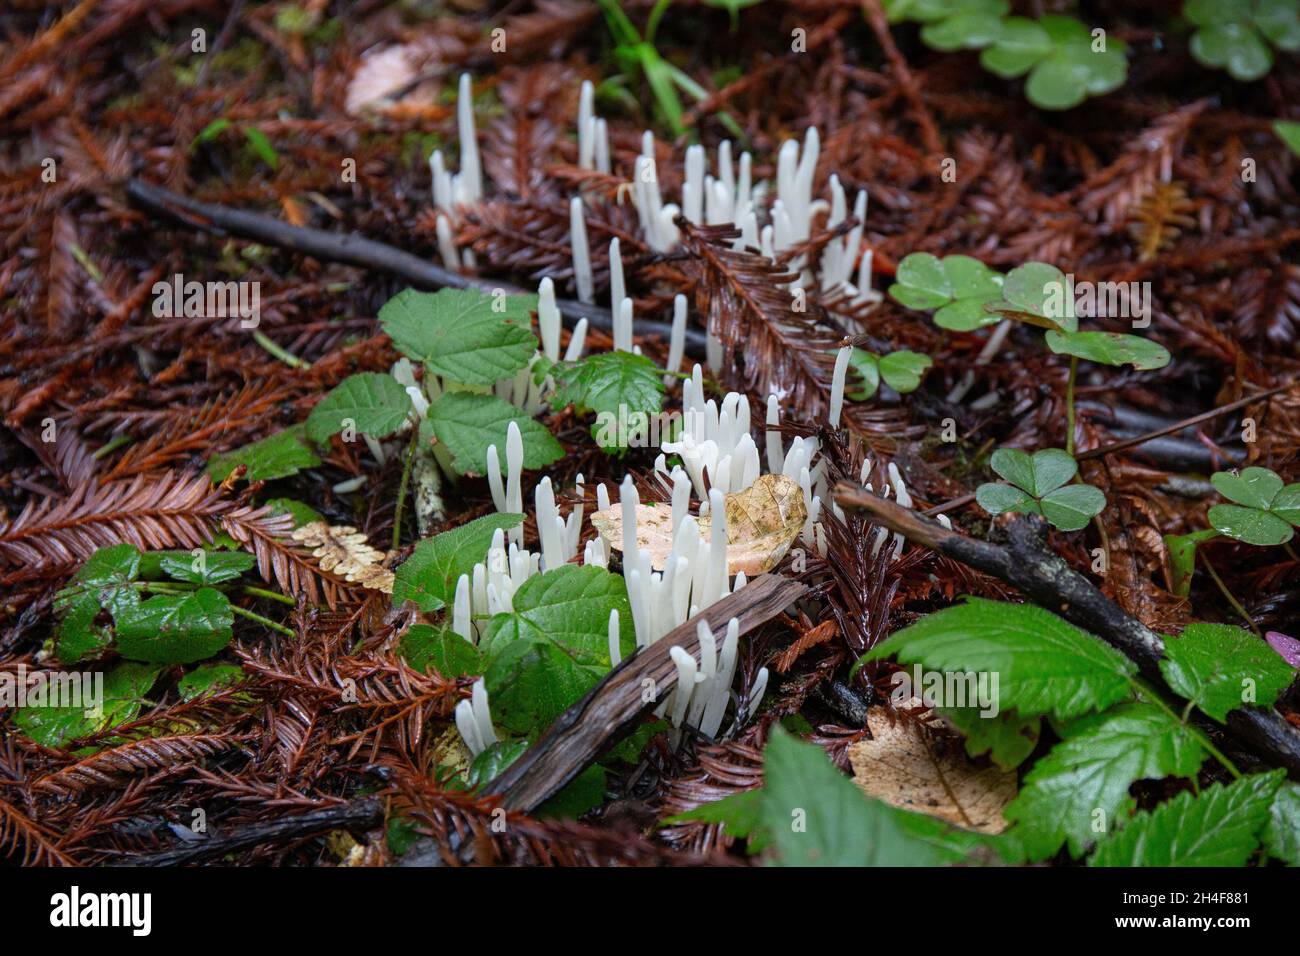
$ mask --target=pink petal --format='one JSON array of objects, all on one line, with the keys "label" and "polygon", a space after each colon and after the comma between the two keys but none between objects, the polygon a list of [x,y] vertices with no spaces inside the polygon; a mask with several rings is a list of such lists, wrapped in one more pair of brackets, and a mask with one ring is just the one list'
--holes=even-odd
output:
[{"label": "pink petal", "polygon": [[1300,640],[1275,631],[1268,631],[1265,636],[1268,643],[1275,651],[1293,667],[1300,668]]}]

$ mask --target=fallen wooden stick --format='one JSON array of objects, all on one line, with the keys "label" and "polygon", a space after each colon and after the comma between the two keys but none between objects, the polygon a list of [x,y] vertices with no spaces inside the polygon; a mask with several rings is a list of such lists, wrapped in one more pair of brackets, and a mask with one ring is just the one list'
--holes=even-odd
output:
[{"label": "fallen wooden stick", "polygon": [[[1009,547],[981,541],[952,530],[851,483],[841,482],[833,492],[839,506],[863,512],[875,523],[904,535],[910,541],[930,548],[1017,587],[1038,604],[1108,642],[1135,662],[1144,676],[1161,689],[1166,686],[1158,666],[1164,651],[1161,637],[1129,615],[1056,554],[1042,546],[1029,520],[1013,518],[1009,523]],[[1286,767],[1293,777],[1300,777],[1300,734],[1273,708],[1239,708],[1228,713],[1228,729],[1258,754]]]},{"label": "fallen wooden stick", "polygon": [[[340,234],[314,228],[293,226],[274,217],[199,201],[133,178],[124,185],[127,198],[134,206],[152,215],[172,220],[188,227],[219,235],[232,235],[304,254],[319,259],[390,273],[422,288],[478,289],[485,291],[503,290],[509,295],[535,292],[499,280],[474,277],[447,270],[403,250],[352,233]],[[589,326],[612,334],[613,322],[610,310],[573,300],[557,299],[557,306],[571,329],[579,319],[586,318]],[[669,341],[670,323],[638,317],[636,331]],[[686,351],[697,358],[705,354],[706,336],[701,329],[686,328]]]},{"label": "fallen wooden stick", "polygon": [[[805,593],[806,588],[795,580],[766,573],[714,604],[652,644],[624,660],[593,689],[558,718],[528,751],[483,790],[488,794],[500,794],[505,808],[531,812],[589,766],[599,755],[636,728],[643,716],[671,693],[677,684],[677,667],[670,657],[670,648],[678,645],[695,658],[700,652],[696,625],[703,619],[717,635],[725,630],[730,619],[737,618],[742,635],[778,614]],[[646,687],[653,691],[653,699],[647,700]]]}]

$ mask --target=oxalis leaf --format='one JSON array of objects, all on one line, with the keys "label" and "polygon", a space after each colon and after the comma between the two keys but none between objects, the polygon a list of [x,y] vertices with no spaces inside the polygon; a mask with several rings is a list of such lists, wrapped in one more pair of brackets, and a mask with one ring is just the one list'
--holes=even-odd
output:
[{"label": "oxalis leaf", "polygon": [[972,257],[958,255],[948,256],[941,260],[929,253],[913,253],[901,260],[896,271],[896,283],[890,287],[889,294],[902,305],[916,310],[936,310],[933,319],[938,326],[958,331],[967,331],[998,322],[1000,317],[986,312],[984,305],[1001,300],[1003,277]]},{"label": "oxalis leaf", "polygon": [[541,730],[600,680],[610,669],[608,627],[611,610],[619,611],[621,655],[628,656],[635,646],[635,634],[624,579],[596,566],[567,565],[530,578],[513,596],[513,612],[494,615],[478,646],[488,663],[484,676],[492,704],[494,720],[511,731],[526,734]]},{"label": "oxalis leaf", "polygon": [[1119,652],[1053,614],[1035,606],[969,597],[961,604],[928,615],[879,644],[861,660],[875,660],[896,654],[901,663],[919,663],[931,671],[984,672],[998,679],[998,702],[1001,709],[1013,709],[1025,717],[1050,713],[1063,720],[1108,707],[1130,696],[1135,665]]},{"label": "oxalis leaf", "polygon": [[1128,364],[1139,370],[1161,369],[1171,361],[1171,355],[1164,347],[1149,339],[1127,334],[1104,332],[1061,332],[1049,330],[1045,337],[1048,346],[1055,354],[1065,354],[1111,366]]},{"label": "oxalis leaf", "polygon": [[350,376],[327,394],[312,410],[306,422],[306,434],[312,441],[322,443],[349,426],[359,432],[375,438],[383,438],[396,432],[406,420],[412,409],[411,400],[402,385],[389,375],[378,373],[366,372]]},{"label": "oxalis leaf", "polygon": [[1030,859],[1044,859],[1054,854],[1065,841],[1076,858],[1135,805],[1128,791],[1135,780],[1195,775],[1204,756],[1200,742],[1175,716],[1147,703],[1127,703],[1103,713],[1082,718],[1061,728],[1065,739],[1034,765],[1024,780],[1020,793],[1003,814],[1018,826],[1010,833]]},{"label": "oxalis leaf", "polygon": [[412,359],[423,361],[429,371],[459,383],[488,386],[526,367],[537,350],[537,340],[531,329],[531,314],[537,307],[537,295],[496,295],[475,290],[443,289],[431,294],[407,289],[388,301],[378,312],[381,324],[398,349]]},{"label": "oxalis leaf", "polygon": [[420,541],[409,558],[396,568],[392,593],[394,605],[399,606],[407,600],[414,601],[422,612],[432,612],[453,601],[457,581],[462,574],[471,574],[474,565],[485,560],[494,533],[499,529],[505,530],[521,524],[525,518],[522,514],[500,513],[483,516],[454,529]]},{"label": "oxalis leaf", "polygon": [[1208,623],[1194,623],[1188,625],[1179,637],[1165,637],[1165,656],[1159,668],[1171,688],[1214,719],[1224,723],[1230,710],[1246,705],[1270,707],[1295,678],[1296,672],[1264,641],[1247,631],[1233,626]]},{"label": "oxalis leaf", "polygon": [[1001,448],[994,452],[990,462],[994,470],[1017,488],[987,482],[977,487],[976,500],[985,510],[994,515],[1009,512],[1040,514],[1061,530],[1071,531],[1083,528],[1092,517],[1105,509],[1105,496],[1097,487],[1084,484],[1065,484],[1077,473],[1077,463],[1069,454],[1059,449],[1044,449],[1029,455],[1017,449]]},{"label": "oxalis leaf", "polygon": [[559,460],[564,454],[564,449],[545,427],[522,410],[494,396],[449,391],[430,404],[426,417],[439,441],[452,455],[454,469],[462,474],[486,472],[487,448],[495,444],[503,459],[509,422],[516,422],[523,440],[524,468],[537,469]]},{"label": "oxalis leaf", "polygon": [[750,837],[749,851],[770,850],[769,863],[788,866],[931,866],[969,862],[980,849],[990,845],[987,837],[949,826],[942,821],[891,806],[862,794],[856,785],[836,769],[819,747],[799,741],[777,724],[764,751],[764,781],[761,790],[745,792],[666,821],[705,820],[724,823],[730,834]]},{"label": "oxalis leaf", "polygon": [[553,370],[556,388],[550,399],[551,408],[560,409],[572,403],[580,413],[595,412],[598,418],[591,430],[598,444],[606,451],[625,449],[632,434],[645,434],[649,426],[648,418],[661,412],[665,390],[661,371],[646,357],[623,351],[614,351],[591,355],[576,363]]},{"label": "oxalis leaf", "polygon": [[1088,863],[1093,866],[1163,867],[1227,867],[1245,865],[1260,843],[1261,833],[1269,822],[1270,807],[1285,777],[1284,770],[1245,777],[1226,786],[1216,783],[1196,795],[1185,791],[1151,811],[1138,813],[1117,833],[1099,845]]}]

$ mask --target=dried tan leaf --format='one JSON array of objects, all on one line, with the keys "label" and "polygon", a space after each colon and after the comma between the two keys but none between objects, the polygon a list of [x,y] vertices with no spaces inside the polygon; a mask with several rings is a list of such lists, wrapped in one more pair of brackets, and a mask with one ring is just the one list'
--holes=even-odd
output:
[{"label": "dried tan leaf", "polygon": [[[743,573],[752,577],[770,570],[779,563],[804,526],[807,514],[801,489],[796,481],[781,475],[763,475],[749,489],[726,496],[725,507],[728,537],[728,574]],[[671,552],[673,536],[671,506],[667,504],[646,504],[637,506],[637,546],[649,552],[652,568],[662,571]],[[591,523],[614,550],[623,551],[622,518],[621,507],[616,506],[591,515]],[[698,520],[701,533],[707,537],[711,523],[709,515]]]},{"label": "dried tan leaf", "polygon": [[1008,825],[1001,811],[1016,795],[1016,773],[974,764],[966,755],[960,739],[940,732],[937,719],[926,728],[914,721],[892,720],[884,707],[872,707],[868,713],[868,725],[873,739],[859,741],[847,748],[855,782],[865,793],[892,805],[942,819],[963,828],[991,834],[1001,833]]},{"label": "dried tan leaf", "polygon": [[293,539],[312,549],[313,556],[317,558],[322,569],[333,572],[346,580],[383,593],[392,594],[394,573],[381,565],[387,554],[370,546],[365,535],[352,526],[331,526],[324,522],[311,522],[295,530],[292,535]]}]

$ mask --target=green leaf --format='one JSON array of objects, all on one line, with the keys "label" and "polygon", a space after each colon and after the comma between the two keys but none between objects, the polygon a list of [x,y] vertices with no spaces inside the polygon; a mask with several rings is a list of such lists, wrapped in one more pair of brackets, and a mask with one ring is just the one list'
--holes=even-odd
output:
[{"label": "green leaf", "polygon": [[897,653],[900,663],[917,663],[936,671],[985,672],[999,676],[999,706],[1027,717],[1047,713],[1065,719],[1108,707],[1130,696],[1135,665],[1119,652],[1058,617],[1038,607],[969,597],[961,604],[928,615],[877,645],[864,659],[875,660]]},{"label": "green leaf", "polygon": [[183,701],[189,701],[202,696],[206,696],[237,685],[245,679],[241,666],[225,663],[212,663],[199,666],[183,676],[177,684],[177,689]]},{"label": "green leaf", "polygon": [[1060,332],[1048,329],[1045,338],[1048,346],[1054,353],[1071,355],[1083,359],[1113,366],[1128,364],[1139,370],[1161,369],[1171,361],[1170,353],[1162,346],[1151,340],[1128,334],[1105,332]]},{"label": "green leaf", "polygon": [[985,69],[1005,79],[1011,79],[1021,76],[1053,50],[1052,42],[1046,31],[1035,21],[1024,17],[1007,17],[1002,22],[1002,30],[996,41],[981,53],[980,62]]},{"label": "green leaf", "polygon": [[306,422],[306,433],[313,442],[322,443],[351,423],[357,431],[375,438],[383,438],[396,432],[403,424],[412,410],[411,400],[402,385],[388,374],[366,372],[350,376],[325,396],[312,410]]},{"label": "green leaf", "polygon": [[906,350],[901,350],[884,355],[879,358],[879,374],[890,387],[901,393],[913,392],[919,385],[925,373],[933,363],[929,356]]},{"label": "green leaf", "polygon": [[1244,21],[1250,17],[1252,4],[1252,0],[1186,0],[1183,6],[1182,14],[1190,22],[1199,26],[1203,26],[1236,21]]},{"label": "green leaf", "polygon": [[1300,122],[1280,120],[1275,120],[1272,125],[1274,132],[1290,149],[1295,155],[1300,156]]},{"label": "green leaf", "polygon": [[1099,826],[1107,831],[1135,805],[1128,791],[1135,780],[1195,775],[1204,757],[1201,745],[1192,732],[1166,711],[1146,703],[1127,703],[1103,713],[1078,719],[1062,731],[1065,739],[1039,760],[1025,777],[1020,793],[1004,810],[1004,817],[1018,825],[1013,832],[1031,859],[1046,859],[1067,842],[1072,856],[1080,856],[1097,836]]},{"label": "green leaf", "polygon": [[719,800],[703,804],[692,810],[669,817],[662,821],[663,826],[695,821],[722,825],[730,836],[748,839],[747,849],[752,855],[763,851],[766,845],[763,817],[765,811],[763,789],[752,789],[734,793]]},{"label": "green leaf", "polygon": [[1000,300],[998,295],[988,298],[971,298],[955,301],[938,309],[933,315],[933,320],[937,326],[954,331],[968,331],[995,324],[1003,320],[1004,316],[987,310],[986,306]]},{"label": "green leaf", "polygon": [[93,593],[81,592],[74,597],[61,600],[56,597],[56,606],[62,616],[55,630],[54,656],[60,663],[68,664],[99,658],[111,644],[113,635],[110,628],[96,622],[103,609]]},{"label": "green leaf", "polygon": [[142,560],[140,552],[131,544],[119,544],[96,550],[74,575],[67,586],[56,594],[53,607],[60,618],[55,635],[55,655],[60,662],[69,663],[96,658],[111,644],[112,636],[110,629],[96,622],[102,609],[112,616],[124,613],[139,604],[139,593],[132,583],[138,576]]},{"label": "green leaf", "polygon": [[579,413],[594,412],[599,418],[592,428],[593,435],[604,451],[616,451],[626,447],[630,429],[608,427],[608,419],[629,424],[634,432],[643,424],[648,430],[650,416],[658,415],[662,409],[664,396],[663,373],[646,357],[623,351],[614,351],[593,354],[576,363],[554,369],[556,389],[550,399],[551,408],[559,409],[573,403]]},{"label": "green leaf", "polygon": [[1300,526],[1300,483],[1294,483],[1284,487],[1274,496],[1269,508],[1271,513],[1287,521],[1293,525]]},{"label": "green leaf", "polygon": [[1229,711],[1247,704],[1269,708],[1294,679],[1297,674],[1266,642],[1243,629],[1227,625],[1197,622],[1189,624],[1179,637],[1165,637],[1165,656],[1159,667],[1171,689],[1220,722],[1225,722]]},{"label": "green leaf", "polygon": [[1295,0],[1257,0],[1252,16],[1253,23],[1275,47],[1290,52],[1300,51],[1300,4]]},{"label": "green leaf", "polygon": [[1057,528],[1064,531],[1074,531],[1085,527],[1093,516],[1097,515],[1105,508],[1106,500],[1103,492],[1094,486],[1086,484],[1072,484],[1050,492],[1042,497],[1039,502],[1044,516]]},{"label": "green leaf", "polygon": [[1066,277],[1058,268],[1042,262],[1028,262],[1012,270],[1007,275],[1002,287],[1002,295],[1005,301],[1019,311],[1047,319],[1062,328],[1071,329],[1077,327],[1073,298],[1068,293]]},{"label": "green leaf", "polygon": [[450,679],[468,676],[480,676],[483,672],[483,659],[477,647],[463,637],[447,628],[418,623],[411,626],[400,642],[399,652],[411,667],[417,670],[427,672],[431,667],[444,677]]},{"label": "green leaf", "polygon": [[921,29],[921,39],[932,49],[949,52],[961,49],[978,49],[996,41],[1002,33],[1002,22],[998,15],[976,12],[960,13],[938,22],[927,25]]},{"label": "green leaf", "polygon": [[296,474],[300,469],[319,466],[321,461],[306,440],[306,425],[300,424],[234,450],[216,455],[208,463],[207,470],[209,477],[216,483],[223,482],[239,464],[246,465],[245,481],[268,481]]},{"label": "green leaf", "polygon": [[575,819],[604,802],[606,793],[606,772],[599,766],[593,765],[588,767],[566,785],[561,790],[538,807],[536,814],[540,819]]},{"label": "green leaf", "polygon": [[1236,475],[1230,472],[1217,472],[1212,475],[1211,482],[1217,491],[1231,501],[1247,507],[1268,510],[1276,497],[1283,487],[1282,479],[1275,473],[1268,469],[1260,467],[1248,467]]},{"label": "green leaf", "polygon": [[1025,85],[1025,95],[1035,106],[1050,110],[1067,110],[1079,105],[1087,98],[1091,72],[1087,65],[1070,56],[1066,55],[1058,48],[1033,67]]},{"label": "green leaf", "polygon": [[268,138],[258,128],[251,126],[244,126],[243,131],[250,146],[256,155],[273,170],[278,169],[278,154]]},{"label": "green leaf", "polygon": [[527,751],[529,745],[527,740],[504,740],[492,744],[474,758],[469,768],[466,781],[470,788],[476,788],[485,785],[505,771],[520,757]]},{"label": "green leaf", "polygon": [[226,595],[214,589],[205,587],[185,594],[161,594],[144,601],[136,608],[118,617],[116,624],[117,648],[124,657],[156,664],[188,663],[209,658],[228,645],[232,637],[233,613]]},{"label": "green leaf", "polygon": [[896,282],[889,290],[891,295],[906,307],[921,310],[933,309],[946,304],[952,299],[952,290],[941,260],[929,253],[911,253],[898,263],[895,276]]},{"label": "green leaf", "polygon": [[1006,512],[1027,513],[1040,513],[1033,498],[1021,489],[1005,484],[992,482],[982,484],[977,488],[976,495],[977,503],[993,516]]},{"label": "green leaf", "polygon": [[1196,795],[1185,791],[1152,811],[1138,813],[1116,834],[1099,846],[1088,863],[1093,866],[1159,867],[1228,867],[1245,865],[1259,845],[1261,833],[1269,822],[1270,806],[1284,778],[1284,770],[1244,777],[1227,786],[1215,784]]},{"label": "green leaf", "polygon": [[474,385],[491,385],[528,366],[537,349],[537,340],[531,329],[531,314],[537,307],[537,295],[496,296],[482,291],[444,288],[433,294],[407,289],[388,301],[378,312],[381,325],[399,350],[412,359],[424,362],[428,370],[451,381]]},{"label": "green leaf", "polygon": [[232,124],[228,118],[222,117],[209,123],[192,141],[190,145],[190,150],[195,149],[198,145],[210,142],[214,140]]},{"label": "green leaf", "polygon": [[257,559],[251,554],[240,551],[210,551],[204,550],[201,560],[188,551],[168,551],[159,553],[159,566],[161,571],[176,581],[188,583],[213,585],[235,580],[255,565]]},{"label": "green leaf", "polygon": [[1254,28],[1248,24],[1237,22],[1215,23],[1200,29],[1192,36],[1189,46],[1192,56],[1204,65],[1223,68],[1234,78],[1244,83],[1260,79],[1271,70],[1273,62],[1272,52]]},{"label": "green leaf", "polygon": [[78,674],[72,677],[83,679],[83,698],[78,706],[30,706],[14,709],[12,719],[16,727],[29,738],[47,747],[62,748],[69,743],[109,727],[132,720],[139,714],[147,693],[162,668],[124,661],[103,675],[102,700],[93,701],[93,686]]},{"label": "green leaf", "polygon": [[427,417],[439,442],[446,446],[453,458],[453,466],[460,474],[485,473],[488,446],[495,445],[503,459],[509,422],[515,421],[523,438],[524,468],[537,469],[559,460],[564,454],[563,448],[544,426],[520,409],[494,396],[449,391],[430,404]]},{"label": "green leaf", "polygon": [[567,565],[528,579],[512,597],[513,611],[494,616],[478,647],[490,662],[484,675],[497,723],[524,735],[542,729],[599,681],[610,669],[608,626],[611,609],[619,612],[622,656],[629,656],[635,646],[635,636],[624,578],[594,566]]},{"label": "green leaf", "polygon": [[976,707],[939,708],[940,713],[946,718],[964,735],[967,754],[976,759],[987,752],[993,761],[1008,771],[1018,766],[1032,753],[1039,739],[1041,718],[1036,716],[1026,718],[1011,710],[1001,710],[994,716],[986,716]]},{"label": "green leaf", "polygon": [[850,354],[850,367],[861,376],[862,386],[854,390],[846,387],[846,394],[849,399],[855,401],[867,401],[877,392],[880,380],[879,357],[875,354],[859,348],[854,347]]},{"label": "green leaf", "polygon": [[1196,549],[1199,543],[1217,538],[1219,533],[1212,528],[1184,535],[1165,535],[1164,540],[1169,557],[1173,593],[1181,597],[1188,597],[1195,569]]},{"label": "green leaf", "polygon": [[776,725],[764,753],[764,784],[762,788],[762,826],[774,851],[774,863],[787,866],[932,866],[964,862],[984,841],[979,835],[957,830],[935,819],[895,808],[865,796],[853,782],[837,770],[819,747],[799,741]]},{"label": "green leaf", "polygon": [[511,529],[524,521],[522,513],[487,514],[454,529],[420,541],[409,558],[396,568],[392,596],[394,607],[408,600],[414,601],[422,612],[431,612],[447,605],[454,599],[456,585],[460,575],[472,573],[474,565],[485,560],[495,531]]},{"label": "green leaf", "polygon": [[1270,806],[1270,818],[1263,831],[1262,840],[1269,855],[1292,866],[1300,866],[1300,785],[1293,782],[1283,782],[1279,788]]},{"label": "green leaf", "polygon": [[1215,530],[1222,534],[1240,541],[1259,546],[1274,546],[1287,543],[1293,536],[1293,528],[1278,516],[1256,508],[1221,504],[1212,506],[1208,511],[1208,520]]},{"label": "green leaf", "polygon": [[1060,449],[1045,449],[1037,451],[1031,456],[1021,450],[1010,448],[998,448],[991,457],[990,465],[997,474],[1021,488],[1035,498],[1039,498],[1063,486],[1074,477],[1078,469],[1077,463],[1070,454]]},{"label": "green leaf", "polygon": [[270,508],[273,515],[288,514],[292,516],[295,528],[301,527],[306,524],[324,520],[323,516],[309,505],[293,499],[285,498],[274,498],[266,501],[266,505]]}]

